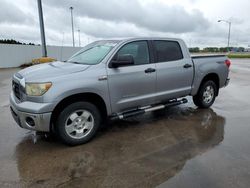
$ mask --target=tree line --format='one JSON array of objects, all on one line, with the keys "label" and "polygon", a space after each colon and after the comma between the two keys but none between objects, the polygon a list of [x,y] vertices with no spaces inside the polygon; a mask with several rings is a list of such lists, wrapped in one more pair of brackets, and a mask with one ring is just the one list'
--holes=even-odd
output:
[{"label": "tree line", "polygon": [[[206,53],[212,52],[213,53],[223,53],[228,52],[228,48],[226,47],[207,47],[202,49],[198,47],[191,47],[193,48],[189,48],[190,53],[197,53],[201,52]],[[6,44],[10,44],[27,45],[36,45],[33,43],[24,43],[17,41],[13,39],[0,39],[0,43]],[[245,50],[245,48],[243,47],[229,47],[229,51],[238,52],[244,52]]]},{"label": "tree line", "polygon": [[[228,47],[208,47],[201,49],[198,47],[191,47],[193,48],[189,48],[189,51],[192,53],[196,53],[203,52],[207,53],[210,52],[215,53],[219,53],[228,52]],[[244,52],[245,50],[245,48],[243,47],[229,47],[229,51],[236,52]]]},{"label": "tree line", "polygon": [[0,39],[0,43],[5,44],[11,44],[26,45],[36,45],[33,43],[24,43],[17,41],[13,39]]}]

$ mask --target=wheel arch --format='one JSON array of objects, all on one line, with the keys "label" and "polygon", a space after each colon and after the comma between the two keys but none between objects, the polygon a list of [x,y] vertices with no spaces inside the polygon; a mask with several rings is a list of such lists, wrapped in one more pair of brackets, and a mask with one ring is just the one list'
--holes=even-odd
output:
[{"label": "wheel arch", "polygon": [[200,83],[198,91],[200,90],[201,85],[205,82],[209,80],[214,81],[217,87],[217,91],[216,96],[218,96],[219,92],[220,85],[220,81],[219,77],[217,73],[210,73],[205,76],[203,78]]},{"label": "wheel arch", "polygon": [[102,118],[102,120],[105,120],[107,116],[108,112],[107,111],[107,107],[105,102],[101,96],[95,93],[78,93],[80,94],[75,94],[68,96],[63,99],[57,104],[52,112],[50,124],[50,129],[51,131],[54,127],[52,126],[54,125],[57,118],[61,111],[67,106],[75,102],[84,101],[89,102],[95,105],[100,111]]}]

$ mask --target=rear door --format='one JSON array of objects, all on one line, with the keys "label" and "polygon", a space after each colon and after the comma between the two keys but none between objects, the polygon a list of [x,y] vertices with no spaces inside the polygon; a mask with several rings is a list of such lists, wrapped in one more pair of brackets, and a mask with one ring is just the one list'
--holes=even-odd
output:
[{"label": "rear door", "polygon": [[156,40],[152,42],[154,49],[154,54],[156,65],[157,78],[156,85],[156,90],[157,94],[156,98],[157,102],[165,101],[169,99],[181,97],[190,94],[193,76],[193,64],[191,58],[186,58],[183,56],[182,49],[178,41]]},{"label": "rear door", "polygon": [[135,41],[126,44],[120,48],[116,54],[113,58],[115,59],[118,55],[122,55],[129,54],[133,56],[135,65],[126,66],[115,68],[108,68],[108,81],[112,112],[120,112],[130,108],[148,105],[154,103],[155,97],[156,87],[155,89],[156,77],[155,64],[151,62],[149,51],[148,41]]}]

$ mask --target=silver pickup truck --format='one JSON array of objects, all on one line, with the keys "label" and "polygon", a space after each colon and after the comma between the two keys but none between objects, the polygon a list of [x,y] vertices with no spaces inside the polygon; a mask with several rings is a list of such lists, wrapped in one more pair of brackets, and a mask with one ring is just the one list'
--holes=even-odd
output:
[{"label": "silver pickup truck", "polygon": [[186,98],[181,98],[189,95],[193,96],[193,100],[194,104],[201,108],[209,108],[214,102],[220,88],[226,86],[229,81],[228,75],[231,62],[224,55],[210,56],[201,56],[191,57],[185,44],[181,39],[159,38],[132,38],[134,39],[116,40],[104,40],[95,42],[86,46],[68,60],[64,62],[56,62],[38,65],[27,68],[20,71],[13,76],[12,86],[13,88],[10,97],[10,109],[15,120],[20,127],[27,129],[44,132],[55,132],[63,142],[70,145],[75,145],[85,143],[91,139],[96,133],[98,129],[108,119],[121,119],[140,114],[188,102]]}]

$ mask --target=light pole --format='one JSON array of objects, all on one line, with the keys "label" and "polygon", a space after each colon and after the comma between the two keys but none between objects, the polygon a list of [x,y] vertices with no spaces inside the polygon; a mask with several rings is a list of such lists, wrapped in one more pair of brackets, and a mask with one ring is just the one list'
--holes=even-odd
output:
[{"label": "light pole", "polygon": [[230,45],[230,41],[231,27],[231,22],[227,20],[218,20],[218,22],[224,22],[228,24],[229,26],[228,39],[228,43],[227,45],[228,49],[228,53],[230,50],[229,49]]},{"label": "light pole", "polygon": [[45,38],[44,24],[43,17],[42,4],[41,0],[37,0],[38,8],[39,17],[40,29],[41,38],[42,48],[42,55],[43,57],[47,57],[46,41]]},{"label": "light pole", "polygon": [[78,29],[78,33],[79,41],[79,47],[81,47],[80,34],[80,29]]},{"label": "light pole", "polygon": [[74,34],[74,28],[73,15],[73,7],[68,8],[71,10],[71,17],[72,31],[72,37],[73,43],[73,47],[75,47]]},{"label": "light pole", "polygon": [[60,57],[62,62],[62,54],[64,42],[64,31],[62,34],[62,39],[61,52]]}]

